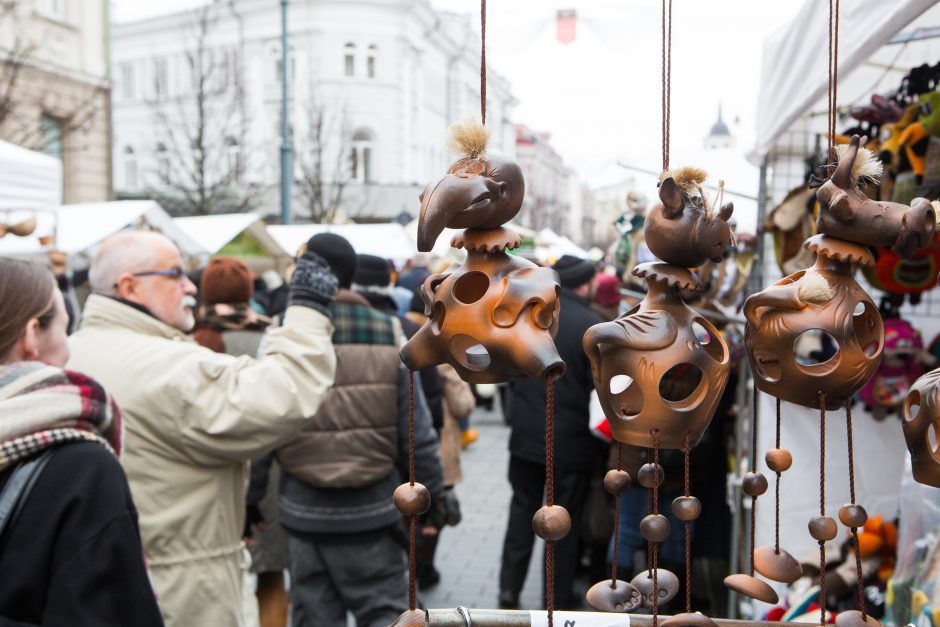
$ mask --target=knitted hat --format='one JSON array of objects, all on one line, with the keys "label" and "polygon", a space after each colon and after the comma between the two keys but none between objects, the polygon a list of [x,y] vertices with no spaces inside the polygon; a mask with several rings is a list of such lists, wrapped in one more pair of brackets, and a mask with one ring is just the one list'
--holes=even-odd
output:
[{"label": "knitted hat", "polygon": [[603,273],[596,276],[595,286],[596,285],[594,300],[597,304],[603,307],[612,307],[617,305],[620,301],[620,281],[613,275]]},{"label": "knitted hat", "polygon": [[336,277],[340,288],[350,288],[357,265],[357,256],[351,244],[343,237],[333,233],[318,233],[309,239],[306,245],[306,249],[319,255],[325,260]]},{"label": "knitted hat", "polygon": [[357,257],[357,267],[353,279],[353,283],[363,286],[371,286],[386,287],[390,285],[391,281],[391,274],[387,261],[380,257],[374,255],[364,254],[359,254]]},{"label": "knitted hat", "polygon": [[210,305],[222,303],[227,304],[247,303],[253,294],[253,277],[249,268],[239,260],[229,257],[219,257],[211,260],[202,273],[200,289],[202,302],[206,305]]},{"label": "knitted hat", "polygon": [[559,273],[561,287],[573,289],[591,281],[596,271],[594,264],[588,260],[579,258],[572,255],[565,254],[551,267]]}]

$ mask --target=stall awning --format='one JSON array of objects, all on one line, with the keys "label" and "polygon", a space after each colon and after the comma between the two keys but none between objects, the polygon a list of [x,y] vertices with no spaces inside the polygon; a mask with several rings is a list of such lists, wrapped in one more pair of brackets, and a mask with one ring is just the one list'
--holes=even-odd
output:
[{"label": "stall awning", "polygon": [[258,215],[250,213],[234,213],[230,214],[174,218],[173,223],[212,255],[217,254],[230,243],[243,233],[250,235],[264,250],[269,257],[292,257],[271,235]]},{"label": "stall awning", "polygon": [[0,211],[9,210],[36,210],[60,205],[62,201],[62,163],[59,159],[0,140]]},{"label": "stall awning", "polygon": [[315,234],[323,232],[332,232],[347,239],[358,254],[371,254],[398,262],[403,262],[415,256],[416,250],[413,242],[408,236],[403,226],[398,223],[379,223],[375,224],[352,224],[330,225],[315,224],[301,225],[276,225],[267,227],[270,234],[279,245],[291,254],[295,254],[302,245]]},{"label": "stall awning", "polygon": [[[764,44],[757,124],[757,141],[748,158],[758,165],[783,132],[821,100],[824,105],[828,87],[828,4],[817,0],[807,0],[794,20],[768,38]],[[936,4],[938,0],[854,0],[840,3],[839,48],[840,105],[848,102],[841,92],[843,81],[894,37]],[[883,73],[884,68],[875,68],[877,72]],[[876,86],[867,85],[868,92]]]}]

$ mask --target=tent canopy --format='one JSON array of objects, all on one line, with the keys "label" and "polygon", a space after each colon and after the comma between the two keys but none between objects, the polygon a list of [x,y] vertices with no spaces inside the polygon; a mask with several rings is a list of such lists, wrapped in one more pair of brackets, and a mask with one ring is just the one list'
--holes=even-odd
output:
[{"label": "tent canopy", "polygon": [[258,215],[250,213],[235,213],[218,215],[184,217],[172,219],[175,225],[210,254],[215,255],[242,233],[246,233],[256,240],[268,255],[275,258],[291,256],[271,235]]},{"label": "tent canopy", "polygon": [[298,225],[277,225],[266,227],[272,238],[285,250],[293,254],[315,234],[323,232],[331,232],[341,236],[348,240],[358,254],[371,254],[400,263],[413,258],[417,252],[413,240],[409,238],[403,226],[398,223],[381,223],[377,224],[353,224],[331,225],[316,224]]},{"label": "tent canopy", "polygon": [[23,148],[0,140],[0,211],[9,210],[35,210],[58,206],[62,201],[62,162],[57,158]]},{"label": "tent canopy", "polygon": [[[44,253],[48,250],[59,250],[71,256],[87,252],[109,236],[126,228],[138,229],[144,228],[161,232],[175,242],[180,248],[184,255],[206,254],[206,250],[175,226],[171,217],[155,201],[116,201],[109,202],[62,205],[51,210],[37,212],[38,227],[32,236],[24,237],[7,236],[0,239],[0,255],[13,256],[30,256]],[[54,243],[47,248],[39,239],[54,236]]]},{"label": "tent canopy", "polygon": [[[769,37],[764,44],[758,111],[756,145],[748,157],[758,165],[781,135],[806,113],[819,107],[824,113],[828,88],[828,4],[815,0],[807,0],[793,21]],[[940,16],[940,6],[933,8],[937,0],[854,0],[840,5],[838,73],[839,83],[838,99],[840,107],[866,97],[874,90],[896,87],[904,72],[924,61],[923,43],[886,45],[905,28],[916,28],[921,25],[936,26]],[[814,121],[823,132],[826,122],[824,114]]]}]

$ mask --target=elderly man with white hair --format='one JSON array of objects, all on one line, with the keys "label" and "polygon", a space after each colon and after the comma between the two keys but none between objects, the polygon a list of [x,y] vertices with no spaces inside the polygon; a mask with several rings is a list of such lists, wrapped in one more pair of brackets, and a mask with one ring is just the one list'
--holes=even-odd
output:
[{"label": "elderly man with white hair", "polygon": [[291,440],[317,410],[334,378],[335,364],[329,308],[338,282],[323,259],[311,252],[299,258],[291,284],[289,305],[282,326],[270,332],[265,355],[257,360],[217,353],[200,346],[186,334],[192,328],[196,289],[185,274],[179,250],[169,239],[152,232],[121,232],[102,243],[89,273],[93,292],[87,301],[80,330],[70,339],[71,357],[67,367],[92,375],[111,391],[125,415],[126,443],[123,462],[138,509],[145,553],[167,627],[257,625],[257,605],[247,583],[247,558],[242,541],[248,462]]}]

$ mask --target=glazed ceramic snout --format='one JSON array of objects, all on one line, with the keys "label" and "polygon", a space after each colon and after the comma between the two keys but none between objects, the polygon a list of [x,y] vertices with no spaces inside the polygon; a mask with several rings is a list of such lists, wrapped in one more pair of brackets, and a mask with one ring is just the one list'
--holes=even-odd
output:
[{"label": "glazed ceramic snout", "polygon": [[[653,447],[651,431],[657,428],[660,446],[665,448],[684,449],[687,435],[689,446],[696,446],[708,425],[727,382],[730,364],[728,346],[714,326],[681,301],[676,283],[670,286],[658,282],[667,272],[678,273],[679,269],[660,264],[642,264],[649,267],[658,266],[657,271],[633,272],[648,279],[649,295],[637,307],[618,319],[591,327],[584,336],[583,347],[591,362],[596,390],[615,439],[631,445]],[[683,269],[690,278],[684,285],[689,288],[694,284],[691,275]]]},{"label": "glazed ceramic snout", "polygon": [[525,377],[545,378],[549,374],[560,376],[565,367],[554,344],[560,306],[558,276],[554,270],[537,266],[519,257],[509,255],[504,252],[486,253],[470,250],[465,264],[450,272],[429,277],[422,288],[428,320],[401,350],[402,360],[409,369],[416,370],[446,362],[454,367],[463,380],[473,383],[497,383]]},{"label": "glazed ceramic snout", "polygon": [[915,480],[923,484],[940,488],[940,425],[940,369],[925,374],[915,382],[903,405],[902,426],[906,443],[911,455],[913,474]]}]

